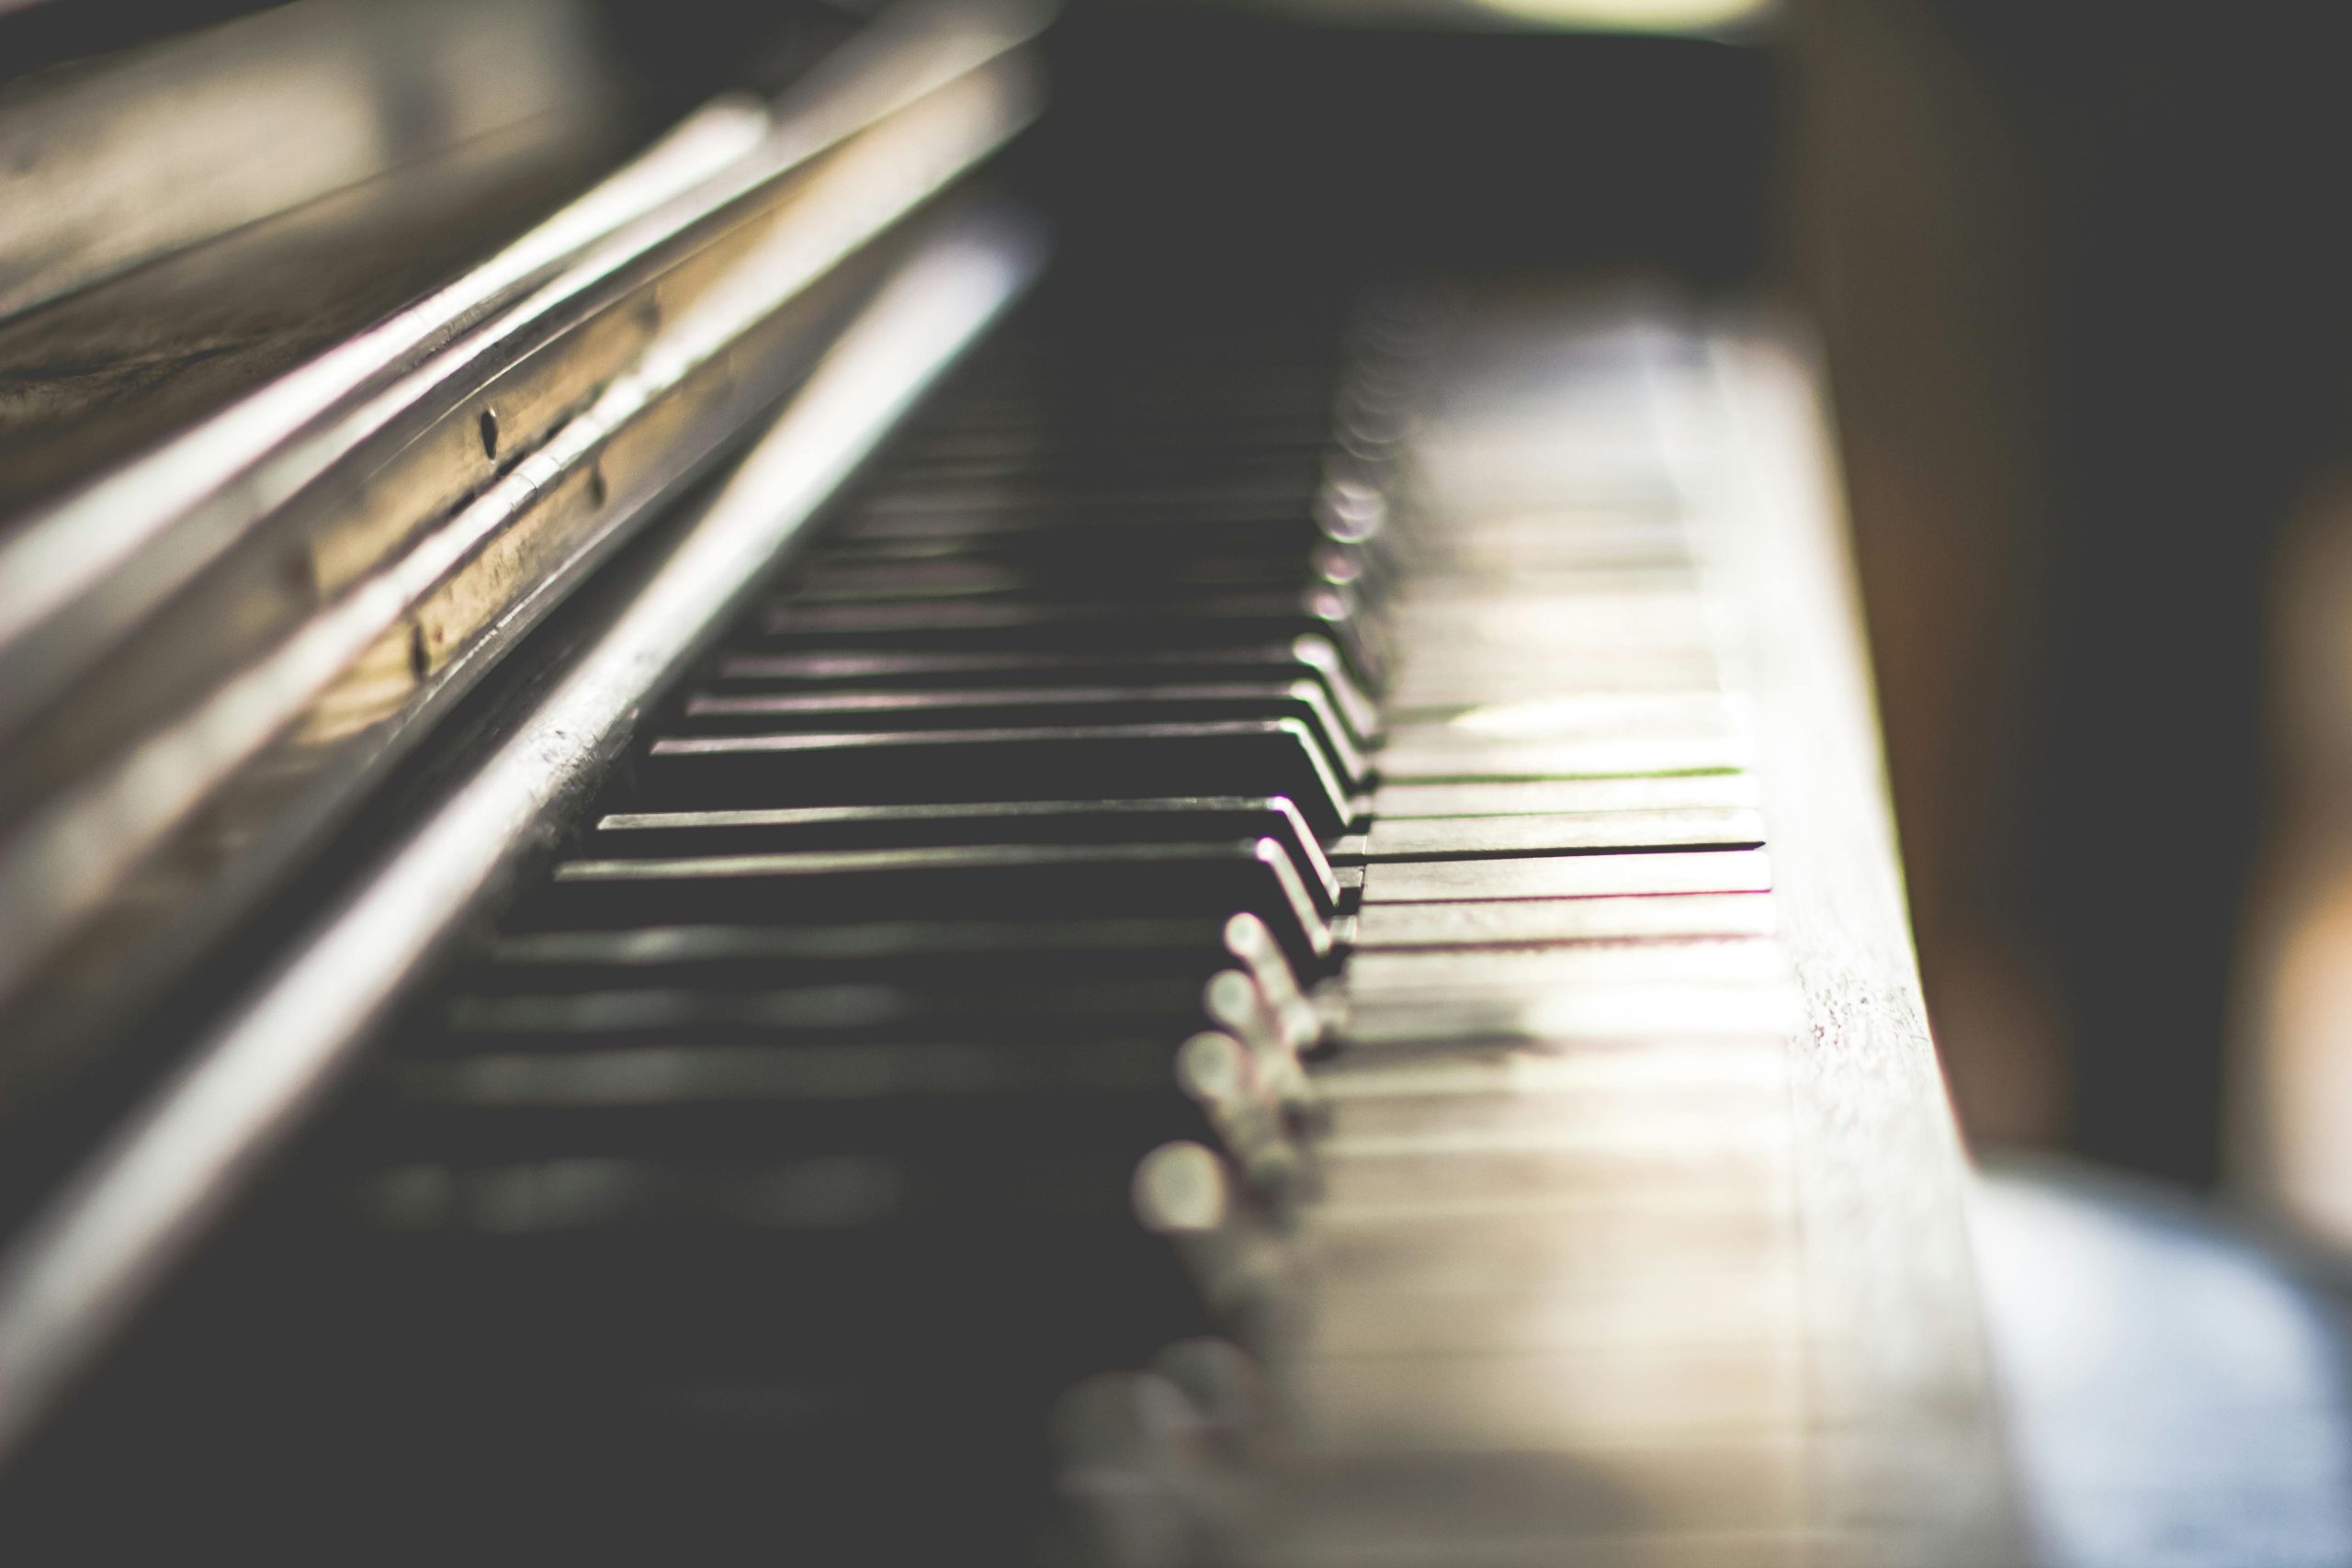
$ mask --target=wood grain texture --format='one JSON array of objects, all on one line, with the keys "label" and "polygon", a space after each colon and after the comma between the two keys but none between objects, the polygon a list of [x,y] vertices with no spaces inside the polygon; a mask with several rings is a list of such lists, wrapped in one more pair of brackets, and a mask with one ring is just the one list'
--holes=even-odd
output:
[{"label": "wood grain texture", "polygon": [[1818,369],[1789,329],[1720,325],[1707,333],[1704,367],[1680,391],[1714,458],[1686,457],[1702,558],[1723,612],[1727,680],[1749,696],[1784,941],[1804,995],[1811,1032],[1792,1055],[1806,1305],[1816,1349],[1812,1367],[1817,1495],[1832,1529],[1889,1534],[1888,1551],[1869,1560],[1983,1565],[2022,1558],[2001,1453],[1964,1220],[1966,1163],[1930,1040],[1910,939],[1833,443]]}]

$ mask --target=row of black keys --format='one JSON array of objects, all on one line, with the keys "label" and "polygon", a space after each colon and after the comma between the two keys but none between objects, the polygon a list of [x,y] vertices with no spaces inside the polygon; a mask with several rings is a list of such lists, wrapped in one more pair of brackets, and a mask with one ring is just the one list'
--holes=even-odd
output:
[{"label": "row of black keys", "polygon": [[[1377,378],[1340,391],[1324,342],[1286,362],[1257,342],[1241,366],[1213,344],[1189,365],[1161,344],[1134,398],[1055,396],[1055,367],[1004,352],[901,444],[881,485],[847,515],[667,717],[594,829],[515,908],[480,961],[404,1034],[384,1074],[390,1105],[362,1145],[388,1168],[369,1188],[387,1224],[423,1231],[477,1230],[485,1206],[513,1229],[594,1232],[718,1217],[893,1256],[825,1272],[842,1292],[799,1292],[800,1309],[859,1313],[866,1279],[925,1276],[943,1230],[1221,1232],[1278,1202],[1297,1173],[1298,1055],[1316,1042],[1310,989],[1333,971],[1348,891],[1323,853],[1364,811],[1384,660],[1375,610],[1388,566],[1363,507],[1379,456]],[[888,1193],[857,1224],[758,1211],[776,1161],[866,1161]],[[1228,1324],[1231,1294],[1214,1275],[1222,1237],[1192,1246],[1198,1290],[1151,1283],[1153,1335],[1171,1302],[1199,1332]],[[1154,1270],[1102,1269],[1100,1236],[1041,1276],[1003,1280],[1019,1296],[1072,1270],[1142,1280]],[[1191,1194],[1216,1221],[1156,1212],[1151,1177],[1159,1170]],[[520,1194],[595,1160],[577,1192]],[[1357,451],[1334,457],[1331,407],[1340,400]]]},{"label": "row of black keys", "polygon": [[[1109,343],[1065,326],[998,344],[899,444],[874,481],[655,724],[587,829],[394,1035],[319,1145],[344,1201],[309,1214],[314,1310],[370,1347],[363,1364],[280,1400],[279,1430],[364,1410],[367,1462],[322,1462],[306,1496],[353,1506],[349,1477],[377,1468],[435,1518],[461,1507],[537,1520],[536,1544],[644,1528],[684,1554],[712,1553],[764,1517],[811,1561],[1090,1559],[1047,1504],[1057,1403],[1092,1373],[1154,1364],[1191,1392],[1200,1432],[1214,1435],[1242,1396],[1232,1345],[1272,1332],[1284,1302],[1282,1213],[1308,1181],[1301,1063],[1319,1033],[1312,992],[1341,962],[1352,890],[1326,849],[1363,826],[1389,661],[1379,612],[1396,569],[1379,490],[1400,416],[1410,333],[1314,318]],[[1064,1459],[1134,1437],[1063,1407]]]}]

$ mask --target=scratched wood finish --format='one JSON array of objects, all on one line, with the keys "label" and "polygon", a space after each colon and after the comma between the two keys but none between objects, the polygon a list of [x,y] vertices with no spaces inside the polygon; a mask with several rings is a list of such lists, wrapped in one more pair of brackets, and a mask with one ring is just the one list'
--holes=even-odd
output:
[{"label": "scratched wood finish", "polygon": [[1965,1160],[1928,1031],[1910,939],[1834,450],[1819,372],[1795,335],[1749,324],[1705,335],[1705,370],[1686,394],[1712,420],[1720,455],[1714,482],[1690,474],[1705,523],[1696,531],[1710,577],[1733,622],[1726,641],[1729,677],[1754,695],[1758,767],[1775,855],[1785,942],[1805,998],[1809,1028],[1792,1051],[1809,1309],[1822,1350],[1814,1362],[1816,1481],[1834,1528],[1865,1531],[1883,1523],[1896,1544],[1927,1562],[1989,1564],[2022,1558],[1984,1353],[1977,1290],[1963,1218]]}]

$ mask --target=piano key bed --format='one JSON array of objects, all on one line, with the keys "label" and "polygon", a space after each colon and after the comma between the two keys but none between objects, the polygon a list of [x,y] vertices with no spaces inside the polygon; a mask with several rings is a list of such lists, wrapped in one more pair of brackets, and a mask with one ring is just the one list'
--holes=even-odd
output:
[{"label": "piano key bed", "polygon": [[383,1036],[359,1079],[189,1285],[135,1363],[185,1368],[119,1462],[172,1472],[192,1518],[267,1483],[271,1539],[365,1520],[374,1542],[695,1560],[1170,1564],[2000,1563],[2015,1553],[1968,1287],[1957,1149],[1918,1008],[1809,368],[1770,337],[1630,297],[1442,291],[1242,312],[1113,312],[1048,289],[920,414],[762,603],[662,706],[555,857]]}]

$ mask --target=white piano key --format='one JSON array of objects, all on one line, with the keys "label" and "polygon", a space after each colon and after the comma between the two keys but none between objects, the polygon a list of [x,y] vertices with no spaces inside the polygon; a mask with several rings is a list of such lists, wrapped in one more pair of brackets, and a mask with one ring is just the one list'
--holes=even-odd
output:
[{"label": "white piano key", "polygon": [[1493,780],[1546,780],[1585,777],[1621,777],[1736,771],[1747,767],[1750,754],[1745,741],[1727,734],[1616,739],[1592,739],[1546,743],[1496,743],[1447,736],[1394,737],[1377,756],[1377,768],[1384,780],[1400,783]]},{"label": "white piano key", "polygon": [[1602,649],[1550,649],[1532,659],[1521,650],[1468,649],[1451,651],[1408,649],[1388,692],[1387,711],[1402,716],[1432,707],[1453,709],[1477,704],[1578,693],[1704,694],[1721,689],[1720,672],[1713,655],[1704,649],[1631,651],[1620,654]]},{"label": "white piano key", "polygon": [[1444,1134],[1339,1136],[1317,1141],[1314,1153],[1320,1201],[1340,1207],[1518,1197],[1537,1192],[1588,1196],[1596,1206],[1621,1199],[1649,1206],[1668,1201],[1734,1212],[1774,1201],[1766,1195],[1790,1177],[1791,1160],[1784,1103],[1736,1114],[1702,1104],[1676,1116],[1646,1115],[1640,1135],[1611,1136],[1593,1129],[1534,1128],[1451,1130]]},{"label": "white piano key", "polygon": [[[1548,673],[1555,692],[1577,689],[1560,679],[1562,672],[1594,673],[1618,663],[1629,669],[1680,669],[1719,687],[1723,678],[1716,648],[1693,610],[1668,615],[1650,626],[1649,635],[1619,645],[1609,640],[1613,623],[1641,620],[1639,613],[1625,602],[1634,595],[1553,594],[1523,607],[1521,615],[1487,619],[1478,603],[1466,597],[1431,601],[1413,627],[1396,626],[1404,672],[1436,671],[1476,671],[1507,676],[1516,667],[1511,660],[1538,649],[1562,662]],[[1670,592],[1637,596],[1651,599],[1678,597]],[[1575,604],[1579,597],[1589,601],[1580,611]]]},{"label": "white piano key", "polygon": [[1384,783],[1374,793],[1372,803],[1376,823],[1427,818],[1583,814],[1588,813],[1754,808],[1759,798],[1751,775],[1728,773],[1652,777],[1445,784]]},{"label": "white piano key", "polygon": [[[1702,1561],[1671,1557],[1677,1540],[1753,1543],[1761,1532],[1792,1529],[1810,1494],[1810,1454],[1799,1433],[1779,1431],[1690,1441],[1664,1450],[1648,1444],[1587,1445],[1566,1450],[1451,1450],[1411,1452],[1319,1452],[1296,1455],[1284,1469],[1290,1497],[1272,1551],[1248,1559],[1256,1568],[1389,1568],[1405,1562],[1451,1568],[1490,1568],[1504,1562],[1555,1567],[1629,1562],[1649,1568],[1676,1568]],[[1632,1529],[1672,1521],[1675,1529],[1651,1539],[1653,1555],[1600,1555],[1630,1541]],[[1747,1568],[1781,1563],[1775,1556],[1723,1556],[1704,1561]],[[1514,1555],[1539,1543],[1549,1556]],[[1820,1558],[1785,1560],[1816,1568]]]},{"label": "white piano key", "polygon": [[1805,1358],[1801,1344],[1786,1343],[1720,1348],[1673,1348],[1646,1352],[1621,1348],[1605,1356],[1537,1352],[1487,1355],[1317,1358],[1286,1364],[1281,1381],[1284,1408],[1297,1412],[1296,1443],[1311,1450],[1560,1450],[1593,1443],[1797,1430],[1805,1419]]},{"label": "white piano key", "polygon": [[1749,893],[1528,899],[1455,903],[1384,903],[1367,906],[1356,919],[1354,942],[1358,951],[1476,948],[1641,938],[1766,935],[1777,929],[1777,909],[1769,893]]},{"label": "white piano key", "polygon": [[1779,942],[1762,936],[1589,942],[1558,947],[1466,951],[1362,952],[1349,965],[1344,977],[1347,997],[1356,1009],[1376,1008],[1395,999],[1442,996],[1524,998],[1600,985],[1748,982],[1784,979],[1792,973]]},{"label": "white piano key", "polygon": [[1601,1354],[1617,1345],[1701,1346],[1801,1338],[1808,1327],[1794,1265],[1753,1269],[1687,1268],[1677,1271],[1642,1270],[1589,1278],[1575,1290],[1521,1284],[1496,1287],[1459,1286],[1436,1279],[1394,1288],[1340,1291],[1318,1297],[1299,1331],[1314,1354],[1394,1354],[1483,1347],[1498,1350],[1552,1350],[1583,1348]]},{"label": "white piano key", "polygon": [[1316,1284],[1317,1298],[1328,1301],[1351,1291],[1446,1287],[1465,1290],[1581,1290],[1597,1279],[1623,1280],[1647,1273],[1665,1279],[1719,1270],[1765,1270],[1791,1264],[1796,1223],[1792,1196],[1770,1189],[1711,1194],[1697,1201],[1664,1192],[1534,1192],[1310,1206],[1300,1213],[1295,1234],[1296,1253]]},{"label": "white piano key", "polygon": [[1725,731],[1735,725],[1738,705],[1719,692],[1672,693],[1608,692],[1604,690],[1468,705],[1441,717],[1391,710],[1391,734],[1410,738],[1430,727],[1497,739],[1549,739],[1592,734],[1610,736],[1677,735]]},{"label": "white piano key", "polygon": [[1572,898],[1642,895],[1754,893],[1770,890],[1770,865],[1766,851],[1745,850],[1587,855],[1500,861],[1385,863],[1366,868],[1364,881],[1366,914],[1379,905]]},{"label": "white piano key", "polygon": [[1759,813],[1734,810],[1585,813],[1495,818],[1375,819],[1369,835],[1352,835],[1332,847],[1333,859],[1409,860],[1485,857],[1528,857],[1589,851],[1755,847],[1763,843],[1764,829]]},{"label": "white piano key", "polygon": [[1594,985],[1530,996],[1396,993],[1343,1019],[1333,1032],[1341,1043],[1367,1048],[1421,1048],[1460,1041],[1571,1041],[1669,1035],[1793,1033],[1804,1022],[1803,998],[1792,984],[1665,982]]},{"label": "white piano key", "polygon": [[1641,1524],[1619,1532],[1539,1532],[1483,1540],[1460,1529],[1449,1516],[1440,1516],[1425,1529],[1406,1522],[1381,1533],[1376,1550],[1362,1540],[1343,1537],[1329,1545],[1319,1536],[1286,1540],[1272,1550],[1251,1554],[1252,1568],[1561,1568],[1562,1563],[1579,1568],[1820,1568],[1824,1564],[1853,1565],[1936,1562],[1899,1534],[1820,1528],[1809,1523],[1754,1529],[1703,1531]]},{"label": "white piano key", "polygon": [[1540,1109],[1557,1096],[1593,1100],[1618,1095],[1668,1095],[1694,1089],[1714,1092],[1782,1092],[1787,1083],[1786,1040],[1777,1034],[1742,1037],[1663,1038],[1630,1042],[1466,1044],[1443,1056],[1401,1057],[1347,1053],[1314,1064],[1311,1082],[1319,1100],[1356,1111],[1398,1098],[1424,1104],[1442,1099],[1502,1100]]}]

